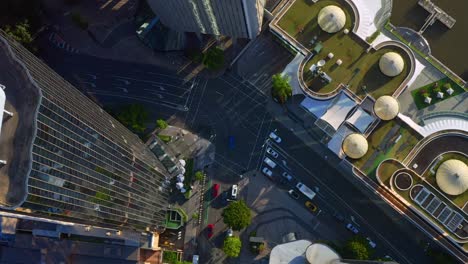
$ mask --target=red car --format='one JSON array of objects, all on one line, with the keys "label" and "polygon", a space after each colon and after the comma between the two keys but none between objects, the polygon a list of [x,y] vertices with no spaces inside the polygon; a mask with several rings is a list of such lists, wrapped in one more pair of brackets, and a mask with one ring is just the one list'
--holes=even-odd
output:
[{"label": "red car", "polygon": [[216,198],[219,194],[220,185],[218,184],[214,184],[213,187],[213,191],[212,195],[213,197],[211,198]]},{"label": "red car", "polygon": [[207,227],[207,237],[210,238],[213,236],[214,230],[214,226],[213,224],[209,224]]}]

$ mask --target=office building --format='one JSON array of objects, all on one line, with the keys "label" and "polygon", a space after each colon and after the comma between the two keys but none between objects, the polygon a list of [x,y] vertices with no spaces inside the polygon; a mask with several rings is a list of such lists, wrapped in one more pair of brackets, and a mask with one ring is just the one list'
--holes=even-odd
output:
[{"label": "office building", "polygon": [[237,38],[248,38],[253,39],[260,33],[262,22],[265,0],[169,0],[147,0],[153,11],[163,24],[173,30],[184,32],[192,32],[220,36],[222,35]]},{"label": "office building", "polygon": [[27,50],[4,33],[0,32],[0,100],[0,110],[3,110],[0,132],[0,207],[4,210],[14,210],[18,213],[72,222],[119,229],[130,229],[138,231],[156,231],[163,228],[167,203],[167,191],[164,184],[168,173],[162,164],[140,139],[80,92]]}]

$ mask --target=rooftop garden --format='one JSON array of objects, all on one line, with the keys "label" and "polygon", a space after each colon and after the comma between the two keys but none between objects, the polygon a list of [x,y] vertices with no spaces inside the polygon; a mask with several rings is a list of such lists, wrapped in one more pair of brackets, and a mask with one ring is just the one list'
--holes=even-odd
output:
[{"label": "rooftop garden", "polygon": [[391,176],[399,169],[404,168],[402,164],[395,160],[384,160],[379,166],[378,164],[378,169],[376,173],[379,178],[382,182],[383,183],[389,187],[391,186],[389,184]]},{"label": "rooftop garden", "polygon": [[384,160],[392,158],[401,161],[403,160],[414,146],[421,138],[421,136],[403,122],[395,120],[383,121],[378,125],[367,139],[369,147],[367,153],[362,158],[355,160],[350,160],[354,165],[366,174],[375,179],[375,171],[378,165]]},{"label": "rooftop garden", "polygon": [[[442,163],[446,161],[451,159],[455,159],[463,161],[468,165],[468,157],[459,153],[454,152],[450,152],[442,155],[437,158],[429,167],[427,171],[423,174],[423,178],[435,189],[443,193],[443,192],[438,186],[436,180],[436,174],[437,170]],[[464,206],[468,200],[468,192],[464,192],[463,194],[456,196],[452,196],[445,194],[445,196],[460,208]]]},{"label": "rooftop garden", "polygon": [[351,30],[354,23],[354,16],[351,8],[344,0],[323,0],[313,3],[309,0],[296,0],[279,21],[278,26],[288,33],[292,37],[309,49],[314,46],[310,43],[316,36],[320,42],[329,38],[331,39],[335,39],[340,37],[342,33],[338,33],[331,35],[321,30],[318,24],[317,18],[321,9],[329,5],[335,5],[342,8],[346,16],[346,22],[344,28]]},{"label": "rooftop garden", "polygon": [[[347,84],[349,89],[358,96],[363,99],[368,93],[375,98],[385,95],[392,95],[408,75],[410,70],[410,60],[406,52],[397,47],[387,47],[377,50],[373,50],[366,54],[364,47],[357,38],[350,35],[344,35],[343,37],[334,41],[327,41],[323,43],[323,48],[321,52],[311,58],[305,65],[303,75],[304,80],[311,90],[320,93],[329,93],[337,89],[339,83]],[[379,60],[385,53],[394,51],[401,55],[405,63],[402,73],[394,77],[388,77],[381,72],[379,65]],[[327,74],[333,79],[330,83],[323,83],[320,77],[314,77],[312,73],[309,69],[312,64],[317,64],[318,60],[323,60],[327,61],[322,69]],[[327,56],[330,53],[334,53],[334,58],[329,60]],[[342,64],[338,66],[335,61],[342,60]]]},{"label": "rooftop garden", "polygon": [[[419,88],[412,91],[411,93],[414,101],[418,109],[422,109],[440,102],[465,92],[465,90],[447,77],[438,81],[431,83]],[[439,99],[438,94],[440,91],[444,96]],[[431,98],[429,102],[425,101],[427,98]],[[452,89],[452,94],[447,90]]]}]

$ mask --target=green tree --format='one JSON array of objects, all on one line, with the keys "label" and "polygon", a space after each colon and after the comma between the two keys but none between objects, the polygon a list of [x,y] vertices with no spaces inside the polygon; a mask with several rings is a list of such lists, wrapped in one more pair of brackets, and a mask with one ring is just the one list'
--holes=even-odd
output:
[{"label": "green tree", "polygon": [[197,171],[195,174],[195,180],[200,181],[202,181],[204,176],[203,172],[201,171]]},{"label": "green tree", "polygon": [[13,27],[9,25],[5,26],[4,31],[14,39],[19,42],[25,46],[29,47],[33,40],[33,39],[30,32],[30,26],[28,20],[24,20],[24,21],[17,24]]},{"label": "green tree", "polygon": [[146,128],[145,123],[147,122],[149,114],[145,108],[141,105],[137,104],[131,104],[125,106],[121,108],[117,115],[117,119],[128,128],[134,132],[138,133],[142,133]]},{"label": "green tree", "polygon": [[168,126],[167,122],[166,121],[162,119],[158,119],[156,122],[158,128],[163,129],[167,128]]},{"label": "green tree", "polygon": [[292,96],[292,88],[290,84],[289,83],[289,77],[284,77],[280,74],[276,74],[272,76],[272,96],[278,100],[281,104],[284,104],[288,98]]},{"label": "green tree", "polygon": [[358,237],[354,237],[347,242],[343,249],[343,257],[346,258],[354,259],[359,260],[368,260],[371,254],[371,250],[367,240],[365,238],[356,236]]},{"label": "green tree", "polygon": [[222,212],[224,222],[234,230],[240,230],[250,225],[251,221],[251,212],[243,200],[239,200],[231,203],[228,207],[224,209],[223,214]]},{"label": "green tree", "polygon": [[223,50],[217,47],[213,47],[208,50],[203,56],[202,62],[206,67],[207,68],[211,70],[216,70],[222,68],[224,64],[224,54]]},{"label": "green tree", "polygon": [[224,241],[223,250],[225,254],[229,257],[237,257],[239,256],[242,245],[241,240],[237,237],[227,237]]}]

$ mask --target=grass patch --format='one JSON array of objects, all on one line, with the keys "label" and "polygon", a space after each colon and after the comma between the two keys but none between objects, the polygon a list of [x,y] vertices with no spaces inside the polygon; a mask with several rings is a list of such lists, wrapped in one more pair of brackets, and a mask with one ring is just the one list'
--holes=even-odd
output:
[{"label": "grass patch", "polygon": [[[365,53],[365,47],[356,36],[348,35],[341,33],[336,34],[342,34],[342,38],[334,40],[330,37],[329,41],[323,43],[324,47],[320,53],[312,57],[306,64],[304,69],[303,78],[309,88],[313,91],[321,93],[329,93],[334,91],[340,83],[348,84],[351,91],[361,98],[369,94],[375,98],[385,95],[392,95],[408,75],[410,70],[410,60],[406,52],[398,47],[386,47],[376,51]],[[380,57],[388,52],[395,52],[401,55],[405,62],[405,65],[402,73],[394,77],[389,77],[385,75],[380,71],[379,63]],[[328,62],[321,68],[325,72],[334,80],[327,84],[323,83],[320,77],[314,77],[309,69],[312,64],[315,64],[322,59]],[[334,58],[329,60],[326,56],[330,53],[335,54]],[[338,59],[343,60],[340,66],[335,65]]]},{"label": "grass patch", "polygon": [[370,36],[366,38],[366,40],[368,43],[372,43],[380,34],[380,31],[378,30],[376,31]]},{"label": "grass patch", "polygon": [[383,121],[378,125],[367,139],[368,140],[369,148],[368,152],[361,158],[357,160],[350,160],[353,164],[367,174],[374,172],[381,161],[391,158],[402,161],[414,146],[421,138],[421,136],[403,122],[395,120]]},{"label": "grass patch", "polygon": [[[437,81],[429,84],[419,88],[412,91],[411,94],[416,105],[418,109],[423,109],[427,107],[438,103],[447,99],[455,96],[465,92],[465,90],[447,77]],[[428,96],[432,98],[431,104],[424,103],[425,96]],[[440,91],[444,93],[444,98],[437,98],[436,93]],[[450,96],[446,91],[449,86],[455,91]]]},{"label": "grass patch", "polygon": [[378,171],[377,169],[377,174],[379,178],[383,183],[389,187],[389,183],[390,179],[394,172],[404,167],[396,161],[392,160],[384,160],[379,166]]},{"label": "grass patch", "polygon": [[168,143],[171,142],[172,138],[171,136],[167,135],[158,134],[158,138],[162,140],[164,143]]}]

